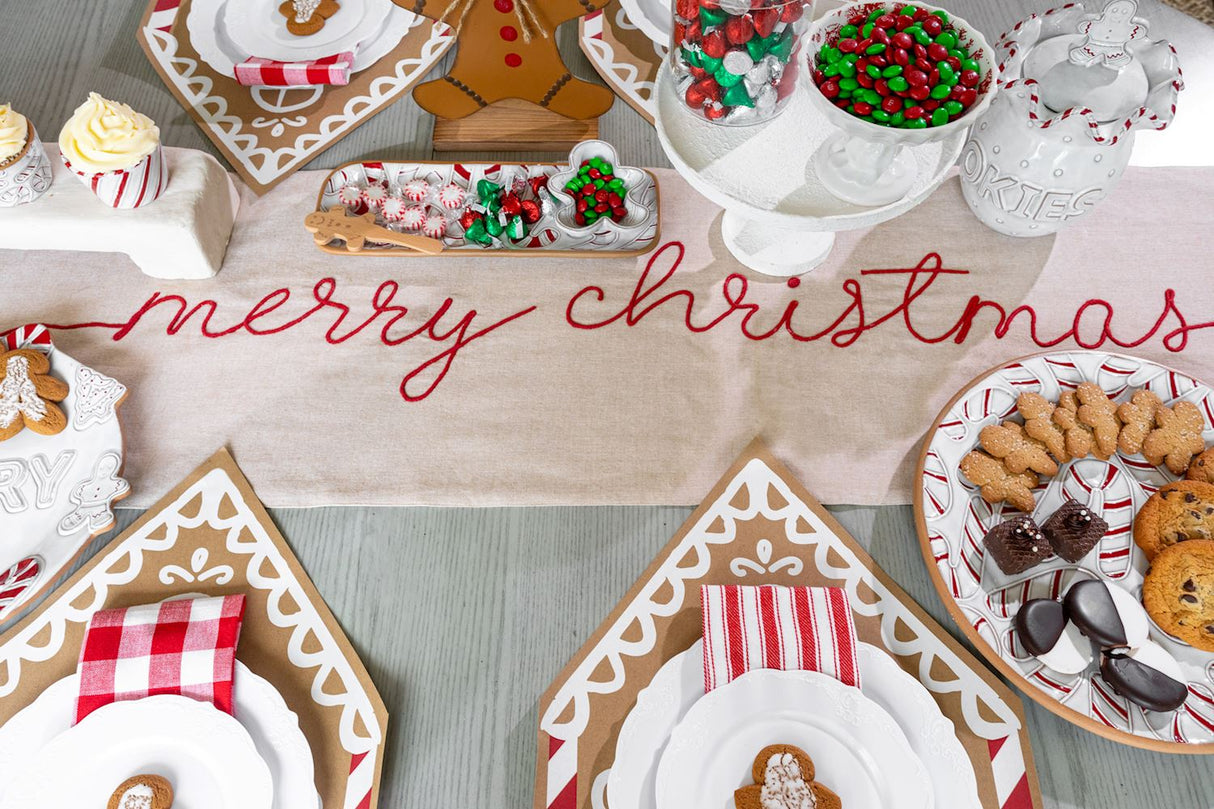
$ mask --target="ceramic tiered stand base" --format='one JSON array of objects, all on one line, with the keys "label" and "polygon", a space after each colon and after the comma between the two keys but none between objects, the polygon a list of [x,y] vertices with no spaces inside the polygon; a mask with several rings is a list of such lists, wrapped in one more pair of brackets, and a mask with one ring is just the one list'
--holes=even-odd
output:
[{"label": "ceramic tiered stand base", "polygon": [[822,263],[830,255],[836,232],[867,228],[899,216],[925,200],[944,180],[957,159],[965,139],[965,129],[940,141],[906,148],[916,170],[907,195],[890,204],[868,207],[846,202],[827,192],[817,174],[815,152],[839,132],[813,104],[805,87],[798,88],[783,113],[767,124],[745,127],[720,127],[689,113],[677,93],[672,76],[665,67],[659,72],[655,123],[661,144],[672,164],[697,191],[726,210],[721,225],[724,243],[739,262],[758,272],[780,276],[801,275]]}]

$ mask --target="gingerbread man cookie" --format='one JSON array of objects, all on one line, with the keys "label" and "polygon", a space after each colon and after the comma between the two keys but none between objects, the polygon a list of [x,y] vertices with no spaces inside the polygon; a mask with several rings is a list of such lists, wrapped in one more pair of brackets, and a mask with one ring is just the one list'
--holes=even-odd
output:
[{"label": "gingerbread man cookie", "polygon": [[608,88],[573,77],[558,52],[555,33],[559,25],[608,5],[606,0],[393,0],[399,5],[453,26],[459,41],[455,63],[446,77],[421,84],[413,90],[416,102],[431,114],[448,119],[462,118],[501,99],[514,98],[529,101],[571,119],[588,119],[604,114],[612,105],[615,96]]},{"label": "gingerbread man cookie", "polygon": [[1084,382],[1079,385],[1076,391],[1076,395],[1080,403],[1077,414],[1080,422],[1092,429],[1095,439],[1095,455],[1105,461],[1116,452],[1121,425],[1117,415],[1117,405],[1112,402],[1100,386],[1090,382]]},{"label": "gingerbread man cookie", "polygon": [[1155,425],[1155,412],[1163,404],[1158,396],[1151,391],[1143,389],[1134,393],[1130,401],[1119,406],[1117,413],[1123,424],[1118,440],[1118,447],[1121,452],[1132,455],[1140,453],[1144,441]]},{"label": "gingerbread man cookie", "polygon": [[1142,450],[1143,457],[1153,465],[1165,464],[1174,475],[1185,475],[1194,456],[1205,451],[1205,443],[1202,434],[1206,426],[1204,418],[1199,408],[1190,402],[1180,400],[1170,408],[1163,406],[1158,407],[1155,414],[1157,427],[1149,433],[1143,443]]},{"label": "gingerbread man cookie", "polygon": [[172,786],[168,780],[161,776],[152,774],[141,774],[129,778],[117,787],[107,803],[107,809],[171,809],[174,795]]},{"label": "gingerbread man cookie", "polygon": [[67,384],[49,375],[50,363],[46,354],[32,349],[20,349],[0,354],[0,441],[10,439],[26,428],[42,435],[56,435],[68,425],[64,412],[54,404],[67,398],[69,389]]},{"label": "gingerbread man cookie", "polygon": [[1093,453],[1096,447],[1095,438],[1090,428],[1080,422],[1078,418],[1079,401],[1073,391],[1068,391],[1061,394],[1059,402],[1051,417],[1064,433],[1067,452],[1074,458],[1083,458]]},{"label": "gingerbread man cookie", "polygon": [[980,430],[980,444],[990,455],[1003,461],[1010,473],[1019,474],[1030,470],[1048,476],[1057,474],[1059,467],[1047,452],[1046,445],[1026,434],[1025,428],[1014,422],[1005,422],[999,425],[990,425]]},{"label": "gingerbread man cookie", "polygon": [[340,10],[340,4],[334,0],[286,0],[279,7],[279,12],[288,19],[286,25],[289,32],[296,36],[308,36],[318,33],[324,26],[327,20]]},{"label": "gingerbread man cookie", "polygon": [[1004,463],[980,451],[972,451],[961,460],[960,469],[967,479],[979,487],[982,498],[987,502],[993,504],[1004,502],[1025,513],[1031,513],[1035,507],[1035,503],[1032,491],[1038,484],[1039,478],[1031,472],[1016,474],[1009,472]]},{"label": "gingerbread man cookie", "polygon": [[1032,438],[1042,443],[1059,464],[1069,462],[1071,456],[1067,449],[1065,432],[1053,420],[1055,406],[1039,394],[1033,393],[1021,393],[1017,401],[1017,409],[1025,421],[1024,430]]},{"label": "gingerbread man cookie", "polygon": [[834,792],[814,780],[815,768],[808,754],[796,746],[777,744],[763,748],[754,759],[751,773],[754,784],[735,790],[734,797],[736,809],[841,809],[841,800]]}]

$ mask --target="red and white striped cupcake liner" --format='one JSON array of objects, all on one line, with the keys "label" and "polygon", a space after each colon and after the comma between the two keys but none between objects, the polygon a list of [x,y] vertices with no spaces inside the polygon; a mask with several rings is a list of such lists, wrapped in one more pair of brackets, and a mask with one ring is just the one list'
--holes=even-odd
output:
[{"label": "red and white striped cupcake liner", "polygon": [[168,168],[163,152],[163,147],[158,145],[155,150],[130,169],[100,173],[82,172],[73,167],[65,156],[64,164],[85,183],[101,201],[110,207],[118,209],[134,209],[150,203],[159,197],[168,186]]},{"label": "red and white striped cupcake liner", "polygon": [[52,184],[53,172],[50,162],[33,124],[29,122],[26,147],[14,159],[0,168],[0,208],[11,207],[32,202],[41,196]]}]

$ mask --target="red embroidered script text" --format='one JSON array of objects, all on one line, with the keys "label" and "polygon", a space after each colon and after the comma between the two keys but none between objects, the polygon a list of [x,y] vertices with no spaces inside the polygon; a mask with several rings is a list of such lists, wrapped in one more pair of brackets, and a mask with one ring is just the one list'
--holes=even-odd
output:
[{"label": "red embroidered script text", "polygon": [[[992,322],[991,333],[1000,340],[1016,328],[1025,329],[1033,343],[1045,349],[1069,342],[1088,349],[1107,345],[1130,349],[1157,337],[1169,352],[1183,351],[1192,332],[1214,326],[1214,321],[1190,324],[1177,306],[1173,289],[1164,290],[1160,314],[1150,329],[1136,336],[1114,331],[1114,306],[1105,300],[1091,298],[1078,307],[1069,326],[1056,334],[1042,334],[1035,309],[1023,304],[1010,310],[995,301],[973,294],[948,328],[939,334],[926,333],[916,319],[916,303],[931,291],[970,271],[944,267],[939,254],[928,254],[914,267],[899,269],[866,269],[840,283],[847,303],[834,319],[802,306],[801,299],[788,300],[775,316],[748,298],[749,280],[736,272],[722,280],[720,290],[725,304],[712,303],[697,312],[697,292],[680,287],[672,280],[685,254],[681,242],[668,242],[651,255],[627,300],[610,302],[604,288],[591,284],[574,293],[564,310],[567,324],[576,329],[595,330],[617,325],[635,327],[648,317],[679,316],[690,333],[704,333],[733,321],[742,336],[759,342],[784,335],[800,343],[826,340],[836,347],[850,347],[864,334],[887,324],[900,325],[912,339],[929,345],[949,341],[962,344],[980,324]],[[191,304],[184,296],[155,292],[125,321],[51,325],[52,329],[104,328],[112,330],[114,341],[125,340],[146,317],[168,313],[165,334],[174,337],[190,324],[204,337],[217,339],[240,333],[260,337],[280,334],[314,321],[325,327],[324,341],[337,346],[366,331],[387,348],[415,341],[441,347],[406,372],[398,388],[405,401],[420,402],[436,390],[463,349],[540,308],[534,303],[493,321],[473,308],[459,315],[449,296],[430,314],[409,320],[410,308],[394,302],[401,290],[397,281],[385,281],[376,288],[365,314],[351,315],[356,306],[339,299],[336,279],[326,278],[315,283],[308,296],[283,287],[266,294],[247,313],[223,327],[212,322],[221,318],[219,302],[207,298]],[[864,279],[895,278],[903,283],[900,301],[880,313],[865,308]],[[787,286],[798,289],[799,279],[790,279]],[[820,328],[806,325],[813,318]]]}]

